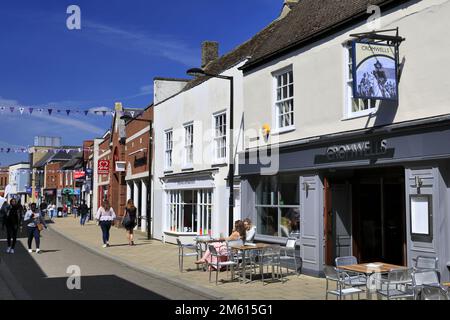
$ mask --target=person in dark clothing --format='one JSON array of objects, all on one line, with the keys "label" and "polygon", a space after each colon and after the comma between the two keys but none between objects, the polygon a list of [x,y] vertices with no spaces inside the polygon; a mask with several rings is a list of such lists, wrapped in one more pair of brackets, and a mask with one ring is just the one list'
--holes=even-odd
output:
[{"label": "person in dark clothing", "polygon": [[14,251],[17,239],[17,235],[19,228],[20,216],[21,212],[20,208],[15,199],[11,199],[10,204],[5,206],[2,208],[3,212],[3,227],[6,227],[7,235],[7,243],[8,247],[6,253],[10,254],[14,254]]},{"label": "person in dark clothing", "polygon": [[89,214],[89,209],[84,200],[83,201],[79,208],[79,212],[81,219],[80,217],[80,222],[81,226],[84,226],[86,222],[87,218]]},{"label": "person in dark clothing", "polygon": [[127,202],[127,205],[125,209],[125,213],[122,220],[122,224],[125,228],[127,232],[127,238],[130,246],[134,246],[134,228],[136,227],[137,213],[137,209],[134,205],[133,200],[129,199]]}]

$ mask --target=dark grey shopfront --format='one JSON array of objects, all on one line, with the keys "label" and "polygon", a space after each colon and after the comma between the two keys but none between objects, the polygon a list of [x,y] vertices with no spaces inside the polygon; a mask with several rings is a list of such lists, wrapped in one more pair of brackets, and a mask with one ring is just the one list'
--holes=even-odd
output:
[{"label": "dark grey shopfront", "polygon": [[305,273],[320,275],[325,264],[331,264],[336,256],[355,255],[362,261],[381,261],[412,266],[414,258],[420,255],[439,257],[441,273],[444,280],[450,280],[447,264],[450,259],[450,119],[439,118],[426,121],[392,125],[381,128],[319,138],[288,145],[281,145],[262,160],[259,151],[251,151],[240,155],[239,171],[242,183],[242,212],[256,222],[258,233],[257,240],[281,243],[286,236],[295,236],[299,238],[298,243]]}]

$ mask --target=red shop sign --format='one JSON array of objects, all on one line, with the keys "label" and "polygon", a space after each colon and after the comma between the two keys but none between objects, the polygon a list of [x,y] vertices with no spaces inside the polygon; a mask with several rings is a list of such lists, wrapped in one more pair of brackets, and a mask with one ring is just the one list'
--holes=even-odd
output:
[{"label": "red shop sign", "polygon": [[109,174],[110,166],[110,161],[108,160],[99,160],[98,163],[98,173],[99,175],[104,174]]},{"label": "red shop sign", "polygon": [[85,172],[83,171],[75,171],[74,173],[74,177],[75,179],[79,179],[85,177]]}]

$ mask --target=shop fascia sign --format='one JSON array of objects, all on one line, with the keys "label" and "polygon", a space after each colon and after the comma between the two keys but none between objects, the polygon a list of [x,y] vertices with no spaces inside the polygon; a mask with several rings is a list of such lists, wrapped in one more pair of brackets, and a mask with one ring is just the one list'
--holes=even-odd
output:
[{"label": "shop fascia sign", "polygon": [[386,155],[388,151],[388,144],[387,140],[382,140],[380,141],[365,141],[348,144],[339,145],[335,145],[327,148],[326,155],[328,160],[331,161],[347,160],[372,157]]}]

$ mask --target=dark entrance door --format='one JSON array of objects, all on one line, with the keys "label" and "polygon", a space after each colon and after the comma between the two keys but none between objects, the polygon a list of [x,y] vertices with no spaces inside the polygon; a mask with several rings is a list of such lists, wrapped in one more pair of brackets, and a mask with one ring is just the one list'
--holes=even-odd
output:
[{"label": "dark entrance door", "polygon": [[353,214],[354,254],[358,257],[360,262],[375,262],[377,261],[400,265],[404,265],[406,261],[406,237],[405,233],[406,217],[405,213],[404,172],[403,168],[390,168],[388,169],[378,169],[357,172],[353,179]]},{"label": "dark entrance door", "polygon": [[378,168],[365,170],[342,170],[328,175],[324,182],[325,186],[324,201],[325,260],[328,265],[334,265],[334,258],[338,256],[355,255],[361,263],[377,261],[400,265],[406,265],[406,239],[405,228],[406,224],[404,183],[404,168]]}]

